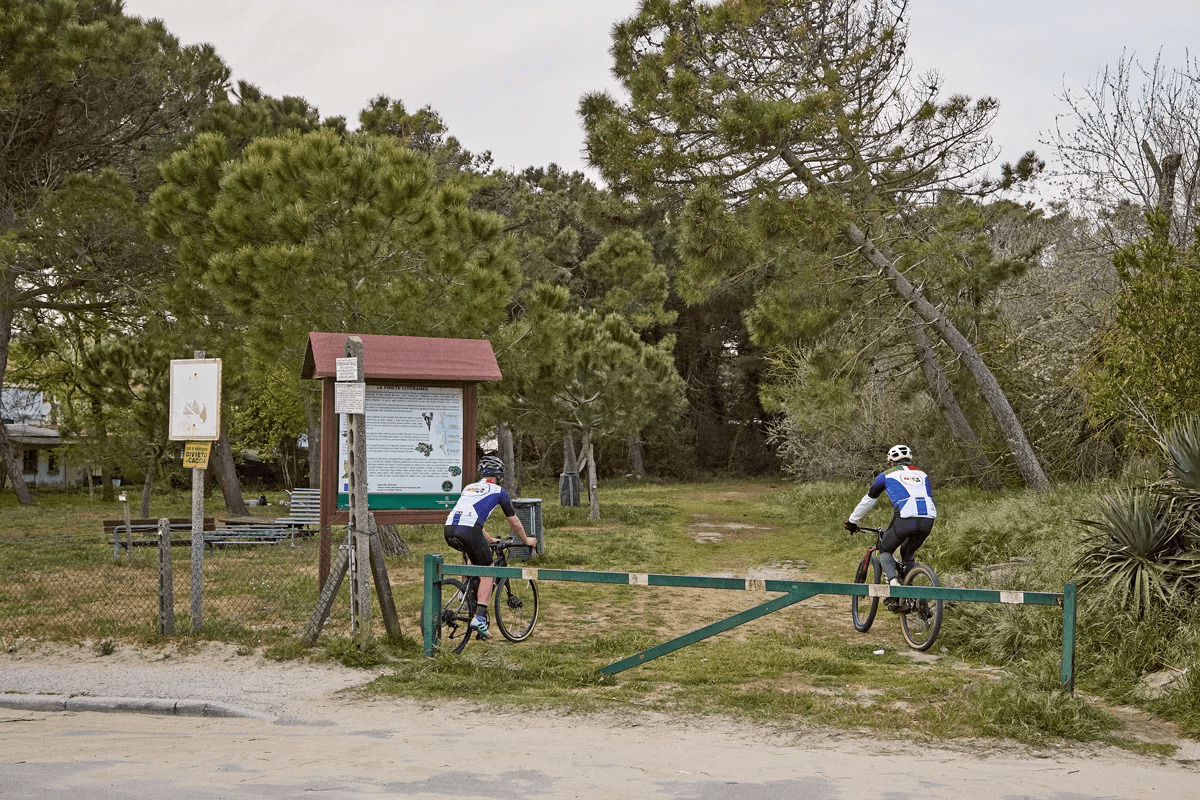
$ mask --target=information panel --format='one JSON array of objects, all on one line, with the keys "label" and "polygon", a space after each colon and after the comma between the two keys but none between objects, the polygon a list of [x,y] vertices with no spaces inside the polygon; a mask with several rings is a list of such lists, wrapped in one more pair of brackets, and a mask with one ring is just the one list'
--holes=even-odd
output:
[{"label": "information panel", "polygon": [[[365,401],[368,501],[370,509],[428,509],[453,507],[462,488],[464,401],[461,387],[389,386],[367,384]],[[338,508],[348,508],[349,464],[346,416],[339,417],[339,481]]]}]

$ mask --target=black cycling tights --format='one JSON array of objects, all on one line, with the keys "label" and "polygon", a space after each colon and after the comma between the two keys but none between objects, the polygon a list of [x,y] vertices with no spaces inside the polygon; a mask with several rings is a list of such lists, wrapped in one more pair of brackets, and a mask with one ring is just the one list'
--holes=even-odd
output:
[{"label": "black cycling tights", "polygon": [[879,560],[887,580],[897,577],[897,567],[894,552],[900,547],[901,559],[906,565],[911,563],[916,552],[925,541],[931,530],[934,522],[934,518],[918,517],[906,518],[894,517],[892,522],[882,536],[879,554]]}]

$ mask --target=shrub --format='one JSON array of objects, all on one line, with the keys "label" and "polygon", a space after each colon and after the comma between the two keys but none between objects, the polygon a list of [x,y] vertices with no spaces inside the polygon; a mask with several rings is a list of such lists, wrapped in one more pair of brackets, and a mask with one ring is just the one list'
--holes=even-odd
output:
[{"label": "shrub", "polygon": [[1096,532],[1086,540],[1087,549],[1075,565],[1082,589],[1094,587],[1130,606],[1138,617],[1143,617],[1152,607],[1169,605],[1183,593],[1190,593],[1200,582],[1200,553],[1188,550],[1180,526],[1171,513],[1170,504],[1159,495],[1146,490],[1126,490],[1104,498],[1101,504],[1101,519],[1082,521]]}]

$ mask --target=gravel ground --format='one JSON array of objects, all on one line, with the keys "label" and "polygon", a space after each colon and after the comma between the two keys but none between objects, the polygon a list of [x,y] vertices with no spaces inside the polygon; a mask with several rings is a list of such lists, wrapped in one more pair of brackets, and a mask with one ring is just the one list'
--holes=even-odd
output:
[{"label": "gravel ground", "polygon": [[306,708],[340,690],[362,685],[379,675],[378,671],[349,669],[339,664],[312,664],[294,661],[274,662],[227,644],[207,643],[181,651],[173,647],[156,650],[143,650],[118,645],[112,653],[101,656],[95,647],[22,643],[0,654],[0,693],[50,694],[216,701],[281,718],[306,719]]}]

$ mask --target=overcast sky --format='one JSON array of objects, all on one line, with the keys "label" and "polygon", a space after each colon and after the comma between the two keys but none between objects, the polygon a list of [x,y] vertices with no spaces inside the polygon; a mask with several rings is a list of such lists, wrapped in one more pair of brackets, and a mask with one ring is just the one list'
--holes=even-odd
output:
[{"label": "overcast sky", "polygon": [[[183,43],[211,42],[232,70],[234,79],[252,82],[271,95],[301,95],[327,116],[342,115],[355,127],[358,113],[375,95],[388,94],[412,110],[428,104],[440,113],[454,135],[471,151],[491,150],[497,166],[511,169],[554,162],[572,169],[583,168],[583,133],[576,110],[584,92],[613,87],[608,50],[612,23],[634,13],[636,0],[175,0],[125,0],[128,14],[160,18]],[[1200,44],[1200,0],[1003,0],[910,0],[910,52],[917,70],[936,69],[943,75],[946,91],[998,97],[1002,106],[993,132],[1005,160],[1014,160],[1030,147],[1048,155],[1038,140],[1053,129],[1064,85],[1078,91],[1128,49],[1149,64],[1161,48],[1165,64],[1183,66],[1188,45]]]}]

